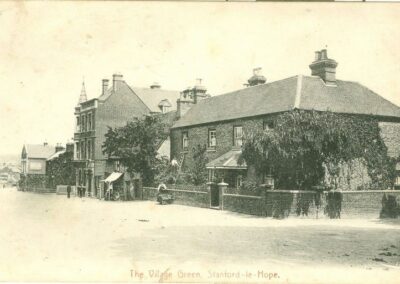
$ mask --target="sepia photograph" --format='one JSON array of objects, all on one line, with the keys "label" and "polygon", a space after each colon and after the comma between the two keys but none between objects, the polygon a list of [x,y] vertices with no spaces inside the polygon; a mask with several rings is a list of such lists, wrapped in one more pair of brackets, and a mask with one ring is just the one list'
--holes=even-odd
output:
[{"label": "sepia photograph", "polygon": [[240,283],[400,283],[400,3],[255,2],[99,1],[2,1],[0,9],[0,282]]}]

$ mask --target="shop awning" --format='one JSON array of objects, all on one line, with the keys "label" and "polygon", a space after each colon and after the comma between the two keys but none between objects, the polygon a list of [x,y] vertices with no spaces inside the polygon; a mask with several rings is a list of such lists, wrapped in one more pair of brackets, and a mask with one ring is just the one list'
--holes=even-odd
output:
[{"label": "shop awning", "polygon": [[238,161],[241,154],[241,150],[232,150],[222,155],[216,159],[206,164],[206,168],[209,169],[247,169],[247,166],[244,161],[240,166],[238,162]]},{"label": "shop awning", "polygon": [[115,181],[120,178],[123,174],[124,173],[114,172],[112,173],[103,181],[108,182],[110,183]]}]

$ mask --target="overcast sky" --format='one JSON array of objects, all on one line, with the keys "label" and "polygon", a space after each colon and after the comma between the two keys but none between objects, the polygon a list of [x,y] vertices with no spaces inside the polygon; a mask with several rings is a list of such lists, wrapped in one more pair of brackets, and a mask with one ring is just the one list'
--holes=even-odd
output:
[{"label": "overcast sky", "polygon": [[120,3],[100,2],[91,3],[75,2],[47,3],[0,2],[0,105],[1,127],[0,154],[11,153],[20,153],[23,143],[65,142],[73,136],[74,120],[73,112],[79,96],[83,77],[85,81],[89,98],[97,97],[101,90],[101,79],[111,77],[114,72],[121,72],[128,84],[139,87],[145,87],[156,81],[164,88],[179,90],[194,84],[196,78],[202,78],[210,94],[215,95],[241,88],[243,84],[251,75],[253,67],[262,67],[268,82],[299,74],[310,75],[309,65],[314,60],[314,51],[328,46],[328,56],[338,61],[337,78],[347,80],[357,81],[400,106],[400,5],[396,4],[268,3],[158,3],[124,2]]}]

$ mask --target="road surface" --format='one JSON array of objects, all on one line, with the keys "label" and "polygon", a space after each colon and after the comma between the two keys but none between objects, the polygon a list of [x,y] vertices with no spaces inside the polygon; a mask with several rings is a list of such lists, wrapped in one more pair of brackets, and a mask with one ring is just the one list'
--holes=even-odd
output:
[{"label": "road surface", "polygon": [[83,281],[174,282],[212,282],[325,283],[397,283],[400,278],[400,219],[390,221],[370,220],[321,220],[299,219],[276,220],[221,211],[174,205],[159,205],[151,201],[117,202],[101,201],[94,199],[73,197],[69,199],[64,195],[19,192],[14,188],[0,189],[0,281]]}]

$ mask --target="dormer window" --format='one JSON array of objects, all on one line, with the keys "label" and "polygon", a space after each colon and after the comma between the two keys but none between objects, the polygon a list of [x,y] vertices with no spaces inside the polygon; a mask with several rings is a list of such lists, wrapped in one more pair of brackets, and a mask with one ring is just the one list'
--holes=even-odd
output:
[{"label": "dormer window", "polygon": [[162,100],[161,100],[159,104],[158,105],[158,106],[163,114],[164,113],[165,113],[169,111],[172,106],[168,99],[164,99]]}]

